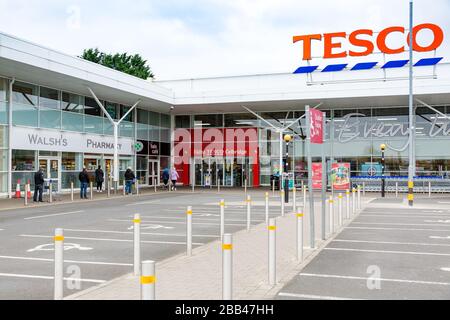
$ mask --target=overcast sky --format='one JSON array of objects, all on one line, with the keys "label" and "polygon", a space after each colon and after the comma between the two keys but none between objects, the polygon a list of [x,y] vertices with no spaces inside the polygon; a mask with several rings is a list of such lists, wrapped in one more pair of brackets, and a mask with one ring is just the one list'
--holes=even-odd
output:
[{"label": "overcast sky", "polygon": [[[378,31],[390,26],[399,25],[408,27],[408,0],[187,0],[126,0],[72,0],[0,0],[0,31],[73,55],[80,55],[84,48],[98,47],[101,51],[139,53],[148,60],[157,79],[169,79],[281,72],[292,72],[302,64],[302,45],[292,43],[292,36],[305,34],[343,31],[349,33],[360,28],[368,28]],[[415,24],[429,22],[438,24],[443,28],[446,35],[450,34],[450,0],[415,0]],[[450,48],[446,37],[438,55],[450,57]],[[314,51],[320,53],[320,46],[315,46]],[[428,36],[425,32],[423,36],[425,43]],[[318,60],[316,64],[323,65],[323,61]],[[374,61],[378,60],[373,58],[365,58]]]}]

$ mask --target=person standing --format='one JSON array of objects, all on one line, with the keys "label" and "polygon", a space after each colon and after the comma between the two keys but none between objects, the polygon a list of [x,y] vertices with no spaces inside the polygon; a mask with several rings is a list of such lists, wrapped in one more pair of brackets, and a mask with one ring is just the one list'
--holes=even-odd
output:
[{"label": "person standing", "polygon": [[164,185],[164,188],[169,187],[168,184],[170,177],[170,171],[167,167],[163,170],[162,177]]},{"label": "person standing", "polygon": [[134,184],[135,179],[135,175],[130,167],[129,166],[124,175],[125,179],[126,194],[131,194],[132,190],[131,191],[133,182]]},{"label": "person standing", "polygon": [[82,171],[79,175],[80,187],[80,198],[83,199],[87,199],[87,188],[89,181],[89,176],[85,166]]},{"label": "person standing", "polygon": [[173,166],[170,172],[170,179],[172,183],[172,190],[176,191],[176,183],[179,178],[179,174],[178,173],[174,167]]},{"label": "person standing", "polygon": [[102,192],[102,185],[104,181],[104,173],[102,169],[101,170],[101,165],[99,165],[95,172],[95,177],[97,188],[97,192]]},{"label": "person standing", "polygon": [[36,202],[43,202],[43,198],[42,200],[43,195],[44,177],[43,169],[42,168],[38,168],[40,169],[35,173],[34,177],[35,191],[34,189],[33,201]]}]

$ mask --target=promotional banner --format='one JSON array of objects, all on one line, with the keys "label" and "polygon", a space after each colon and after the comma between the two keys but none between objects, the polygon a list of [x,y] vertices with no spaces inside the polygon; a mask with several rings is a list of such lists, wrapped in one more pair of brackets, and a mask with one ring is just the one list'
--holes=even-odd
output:
[{"label": "promotional banner", "polygon": [[323,144],[323,113],[320,111],[315,109],[311,109],[310,112],[310,140],[312,144]]},{"label": "promotional banner", "polygon": [[332,166],[331,176],[331,180],[333,184],[333,189],[336,190],[345,190],[350,189],[350,163],[333,163]]},{"label": "promotional banner", "polygon": [[313,163],[312,166],[312,183],[313,189],[321,189],[322,187],[322,163]]}]

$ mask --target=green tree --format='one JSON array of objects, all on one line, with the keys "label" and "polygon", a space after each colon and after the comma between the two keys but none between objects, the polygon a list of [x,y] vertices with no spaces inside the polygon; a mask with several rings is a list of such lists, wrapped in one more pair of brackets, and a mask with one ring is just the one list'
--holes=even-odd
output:
[{"label": "green tree", "polygon": [[143,79],[154,78],[154,75],[146,61],[138,54],[130,55],[126,53],[122,53],[110,54],[98,51],[98,48],[90,48],[84,50],[81,58],[114,69]]}]

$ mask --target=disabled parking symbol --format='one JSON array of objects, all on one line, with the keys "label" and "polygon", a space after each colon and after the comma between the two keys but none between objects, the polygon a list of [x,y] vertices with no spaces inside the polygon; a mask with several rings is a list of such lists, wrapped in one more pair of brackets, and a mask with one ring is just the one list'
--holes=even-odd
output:
[{"label": "disabled parking symbol", "polygon": [[[161,229],[168,229],[170,230],[175,228],[173,227],[169,227],[157,224],[141,224],[140,228],[145,230],[146,229],[150,229],[154,230]],[[127,229],[129,230],[133,230],[134,228],[134,226],[131,226]]]}]

